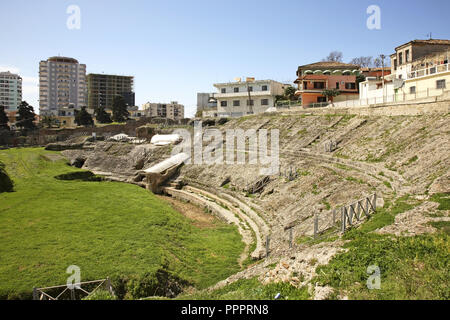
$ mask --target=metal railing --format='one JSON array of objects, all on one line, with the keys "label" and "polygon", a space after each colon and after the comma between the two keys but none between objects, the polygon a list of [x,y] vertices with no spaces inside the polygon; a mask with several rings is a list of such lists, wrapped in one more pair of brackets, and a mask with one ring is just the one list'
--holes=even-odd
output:
[{"label": "metal railing", "polygon": [[430,75],[446,72],[450,71],[450,65],[448,62],[447,64],[443,64],[437,65],[430,67],[413,71],[407,74],[408,79],[413,79],[423,77]]},{"label": "metal railing", "polygon": [[429,88],[426,90],[411,92],[408,93],[404,92],[400,92],[396,94],[392,95],[379,96],[375,97],[355,100],[349,100],[333,103],[330,105],[333,107],[359,107],[373,105],[394,103],[409,102],[415,102],[419,103],[422,99],[439,97],[450,91],[450,82],[446,82],[444,88]]},{"label": "metal railing", "polygon": [[309,103],[311,104],[307,105],[307,108],[317,108],[326,107],[331,104],[328,102],[322,102],[320,103]]}]

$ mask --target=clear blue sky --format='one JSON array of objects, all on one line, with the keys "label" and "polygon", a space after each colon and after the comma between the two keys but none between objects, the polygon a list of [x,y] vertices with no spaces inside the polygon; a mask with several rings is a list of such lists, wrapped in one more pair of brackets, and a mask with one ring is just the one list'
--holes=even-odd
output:
[{"label": "clear blue sky", "polygon": [[[106,0],[67,1],[61,0],[15,0],[0,2],[0,38],[3,44],[0,53],[0,68],[19,72],[24,79],[24,98],[38,110],[38,62],[51,56],[60,55],[72,57],[87,65],[87,72],[131,75],[135,76],[136,105],[140,105],[148,101],[159,102],[176,100],[185,105],[187,116],[193,116],[196,103],[196,92],[214,92],[213,83],[230,81],[237,77],[253,76],[259,79],[272,79],[280,81],[294,81],[297,66],[318,61],[334,50],[343,51],[345,63],[357,56],[392,54],[396,46],[414,39],[425,39],[430,31],[434,38],[450,39],[450,0],[430,0],[426,1],[358,0],[339,1],[331,0],[301,1],[229,0],[225,1],[203,0],[172,1]],[[366,28],[367,7],[374,4],[381,8],[381,30],[370,30]],[[72,3],[81,8],[81,30],[70,30],[65,26],[69,15],[65,12]]]}]

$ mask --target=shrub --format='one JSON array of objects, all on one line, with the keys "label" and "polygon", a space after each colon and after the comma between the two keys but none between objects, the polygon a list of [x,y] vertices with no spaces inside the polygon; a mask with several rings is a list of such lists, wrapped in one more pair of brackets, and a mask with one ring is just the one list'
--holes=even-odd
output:
[{"label": "shrub", "polygon": [[1,161],[0,164],[0,193],[5,192],[12,192],[13,190],[13,183],[12,181],[6,172],[5,167],[5,166]]}]

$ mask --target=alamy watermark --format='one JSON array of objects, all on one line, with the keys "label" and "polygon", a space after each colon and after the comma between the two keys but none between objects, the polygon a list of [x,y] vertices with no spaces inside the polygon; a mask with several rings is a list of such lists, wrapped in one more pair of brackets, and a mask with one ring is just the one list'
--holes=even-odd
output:
[{"label": "alamy watermark", "polygon": [[369,30],[380,30],[381,28],[381,10],[379,6],[377,5],[371,5],[367,8],[366,13],[371,16],[367,17],[366,25]]},{"label": "alamy watermark", "polygon": [[69,14],[69,15],[66,21],[66,25],[69,30],[77,30],[81,29],[81,10],[79,6],[77,5],[69,5],[66,10],[66,13]]},{"label": "alamy watermark", "polygon": [[76,265],[71,265],[66,269],[66,273],[70,274],[70,275],[67,279],[66,283],[68,288],[71,290],[75,289],[74,288],[78,289],[82,288],[80,287],[81,279],[81,272],[80,268]]},{"label": "alamy watermark", "polygon": [[262,175],[273,175],[279,173],[279,129],[273,129],[269,130],[265,129],[250,129],[246,130],[240,129],[227,129],[224,137],[220,130],[211,128],[203,129],[201,121],[195,121],[193,138],[187,129],[178,129],[173,132],[181,136],[183,142],[173,147],[171,155],[174,156],[181,153],[187,154],[184,164],[208,165],[215,164],[243,164],[257,165],[261,166],[259,173]]},{"label": "alamy watermark", "polygon": [[369,265],[367,269],[367,274],[369,274],[370,275],[367,280],[366,284],[368,289],[371,290],[375,289],[379,290],[381,287],[381,272],[380,268],[376,265]]}]

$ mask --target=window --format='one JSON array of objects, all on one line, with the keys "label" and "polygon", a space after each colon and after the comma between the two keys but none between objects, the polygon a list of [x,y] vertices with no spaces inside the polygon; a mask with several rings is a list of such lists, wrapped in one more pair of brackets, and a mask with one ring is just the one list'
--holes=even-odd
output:
[{"label": "window", "polygon": [[305,80],[303,83],[303,90],[307,90],[308,86],[307,87],[307,83]]},{"label": "window", "polygon": [[340,83],[338,82],[336,82],[336,89],[340,89]]},{"label": "window", "polygon": [[237,87],[235,87],[234,90],[235,93],[238,93],[239,92],[239,88]]},{"label": "window", "polygon": [[253,92],[253,87],[251,86],[249,86],[248,89],[249,92]]},{"label": "window", "polygon": [[407,50],[405,52],[405,62],[409,62],[410,58],[409,59],[410,52],[411,51]]},{"label": "window", "polygon": [[247,100],[247,106],[253,106],[254,104],[254,100]]},{"label": "window", "polygon": [[240,100],[234,100],[233,102],[233,106],[237,107],[240,106]]},{"label": "window", "polygon": [[325,87],[325,83],[323,82],[314,82],[314,89],[324,89]]},{"label": "window", "polygon": [[443,80],[437,80],[436,83],[436,88],[439,89],[445,89],[446,87],[446,82],[443,78]]},{"label": "window", "polygon": [[414,86],[412,86],[408,89],[410,89],[410,94],[415,94],[416,92],[416,87]]},{"label": "window", "polygon": [[397,70],[397,59],[392,60],[394,61],[394,70]]},{"label": "window", "polygon": [[227,101],[222,101],[220,102],[221,106],[222,107],[226,107],[227,105]]},{"label": "window", "polygon": [[269,100],[267,99],[262,99],[261,101],[261,105],[265,106],[269,104]]},{"label": "window", "polygon": [[268,86],[267,85],[263,85],[262,87],[262,91],[267,91],[268,90]]},{"label": "window", "polygon": [[353,90],[356,89],[356,83],[346,83],[345,86],[345,88],[349,90]]},{"label": "window", "polygon": [[403,53],[399,53],[399,65],[402,65],[403,63]]},{"label": "window", "polygon": [[317,101],[318,103],[322,103],[327,102],[326,97],[317,97]]},{"label": "window", "polygon": [[222,88],[221,91],[221,93],[226,93],[226,88]]}]

